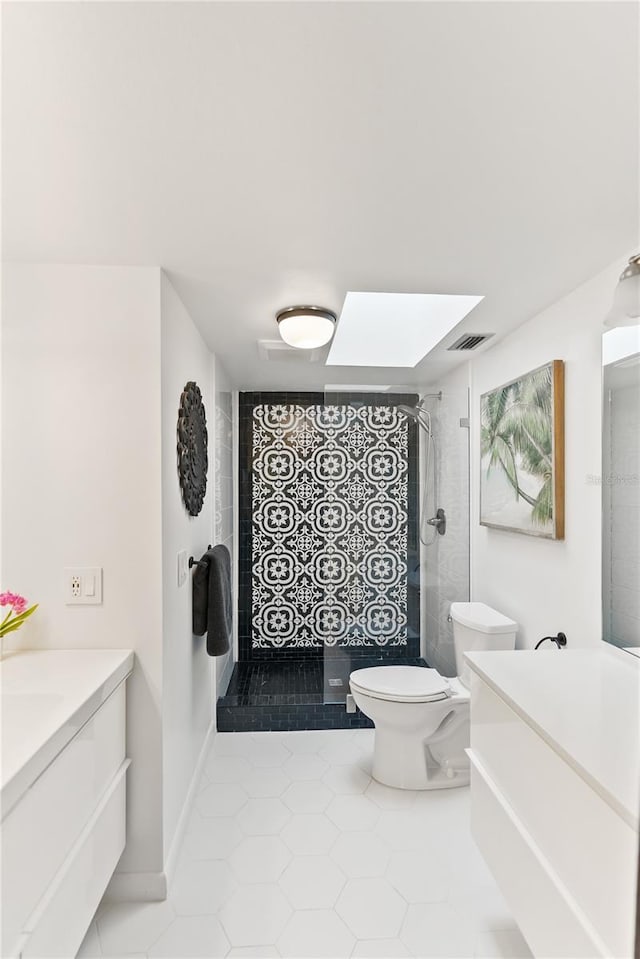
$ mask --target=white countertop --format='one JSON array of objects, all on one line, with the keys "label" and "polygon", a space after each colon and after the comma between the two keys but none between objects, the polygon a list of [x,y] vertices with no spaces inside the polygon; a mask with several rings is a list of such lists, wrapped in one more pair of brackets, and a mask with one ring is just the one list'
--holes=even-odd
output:
[{"label": "white countertop", "polygon": [[634,828],[638,828],[640,805],[640,659],[602,643],[601,648],[593,649],[536,651],[528,650],[481,652],[466,654],[470,667],[615,809]]},{"label": "white countertop", "polygon": [[0,800],[3,818],[49,764],[115,689],[132,672],[134,655],[130,650],[49,650],[6,653],[0,663],[0,717],[1,721]]}]

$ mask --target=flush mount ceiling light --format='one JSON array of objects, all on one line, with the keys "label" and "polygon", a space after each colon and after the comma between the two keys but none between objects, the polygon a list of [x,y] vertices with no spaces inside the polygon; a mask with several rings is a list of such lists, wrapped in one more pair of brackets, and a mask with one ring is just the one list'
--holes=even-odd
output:
[{"label": "flush mount ceiling light", "polygon": [[640,321],[640,253],[630,258],[627,266],[621,275],[614,296],[614,301],[611,309],[604,322],[605,327],[612,328],[637,325]]},{"label": "flush mount ceiling light", "polygon": [[315,306],[296,306],[283,309],[276,314],[276,318],[281,338],[289,345],[298,349],[314,349],[324,345],[330,341],[335,330],[336,314],[327,309]]}]

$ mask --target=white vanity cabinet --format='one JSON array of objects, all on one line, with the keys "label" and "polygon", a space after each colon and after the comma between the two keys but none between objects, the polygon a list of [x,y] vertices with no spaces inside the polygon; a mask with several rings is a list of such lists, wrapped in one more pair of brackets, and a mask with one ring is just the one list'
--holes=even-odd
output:
[{"label": "white vanity cabinet", "polygon": [[2,900],[2,957],[70,957],[75,955],[125,846],[125,797],[127,760],[125,749],[125,682],[133,667],[133,653],[123,650],[60,650],[9,654],[0,665],[2,732],[1,828]]},{"label": "white vanity cabinet", "polygon": [[564,651],[558,654],[524,651],[469,654],[472,673],[471,726],[471,830],[535,957],[631,957],[633,953],[640,792],[639,731],[640,662],[622,652],[605,647],[601,650]]}]

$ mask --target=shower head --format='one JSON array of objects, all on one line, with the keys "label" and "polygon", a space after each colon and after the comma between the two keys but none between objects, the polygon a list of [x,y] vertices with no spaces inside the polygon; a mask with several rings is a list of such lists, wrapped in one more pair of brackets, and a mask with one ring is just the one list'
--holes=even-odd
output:
[{"label": "shower head", "polygon": [[426,415],[430,417],[429,413],[424,407],[425,400],[431,397],[435,397],[440,401],[442,398],[442,390],[437,393],[425,394],[419,400],[413,407],[406,404],[398,404],[397,409],[406,416],[417,421],[421,415]]},{"label": "shower head", "polygon": [[418,419],[418,416],[421,411],[417,406],[412,407],[405,404],[400,404],[397,406],[397,410],[402,413],[406,416],[414,420]]},{"label": "shower head", "polygon": [[414,407],[404,404],[398,404],[397,408],[399,412],[406,416],[424,430],[430,438],[432,436],[431,421],[431,416],[430,412],[421,407],[419,403]]}]

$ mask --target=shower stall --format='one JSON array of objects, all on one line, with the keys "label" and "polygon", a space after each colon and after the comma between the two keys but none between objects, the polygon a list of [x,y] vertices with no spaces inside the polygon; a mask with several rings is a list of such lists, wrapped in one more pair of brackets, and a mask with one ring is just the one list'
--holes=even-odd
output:
[{"label": "shower stall", "polygon": [[[437,616],[424,593],[430,551],[437,563],[437,540],[446,540],[444,508],[434,505],[438,492],[437,419],[442,396],[356,390],[347,392],[244,392],[239,394],[239,522],[238,657],[227,693],[218,702],[219,730],[326,728],[370,725],[348,697],[348,678],[352,669],[381,664],[427,665],[424,618]],[[468,511],[468,502],[453,509]]]}]

